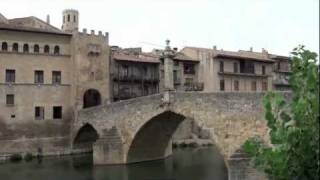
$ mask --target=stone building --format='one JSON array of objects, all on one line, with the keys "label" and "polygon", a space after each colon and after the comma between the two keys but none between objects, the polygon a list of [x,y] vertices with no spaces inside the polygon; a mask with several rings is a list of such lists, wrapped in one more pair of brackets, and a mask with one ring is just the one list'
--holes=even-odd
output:
[{"label": "stone building", "polygon": [[111,58],[111,66],[110,70],[112,82],[111,81],[112,92],[112,96],[114,101],[127,99],[159,93],[159,66],[160,62],[158,57],[151,54],[146,54],[142,52],[141,48],[131,49],[127,49],[113,48]]},{"label": "stone building", "polygon": [[29,17],[9,19],[2,15],[0,17],[0,119],[0,154],[22,150],[32,152],[41,152],[47,154],[58,151],[63,153],[69,145],[70,125],[77,116],[77,110],[105,103],[110,101],[109,76],[109,59],[110,55],[108,41],[108,33],[103,34],[99,31],[98,35],[93,31],[89,34],[84,30],[78,33],[79,15],[78,11],[70,9],[63,11],[63,18],[62,29],[51,26],[49,16],[45,22],[35,17]]},{"label": "stone building", "polygon": [[246,51],[241,50],[237,52],[221,50],[219,50],[215,47],[211,49],[194,47],[186,47],[181,50],[182,53],[199,61],[199,63],[197,67],[199,72],[198,83],[204,83],[204,92],[229,91],[238,91],[242,92],[259,91],[263,91],[278,90],[275,80],[280,76],[274,70],[275,64],[281,63],[281,66],[289,67],[289,60],[284,61],[278,56],[271,55],[267,51],[263,49],[262,52],[253,52],[252,50]]},{"label": "stone building", "polygon": [[[91,132],[95,132],[94,128],[87,123],[75,138],[71,137],[73,130],[73,122],[77,120],[79,110],[126,99],[160,93],[166,89],[174,91],[202,91],[206,92],[227,91],[249,91],[284,90],[288,88],[286,77],[290,72],[288,58],[269,54],[265,51],[260,53],[249,51],[232,52],[214,49],[186,47],[179,51],[175,47],[167,54],[160,50],[149,53],[142,52],[141,48],[131,48],[127,49],[115,48],[110,48],[108,33],[83,30],[79,32],[79,13],[75,10],[69,9],[62,12],[62,29],[50,25],[50,18],[45,22],[35,17],[29,17],[9,19],[0,14],[0,142],[0,156],[17,152],[27,152],[49,154],[62,154],[71,153],[81,148],[81,146],[71,147],[78,142],[90,142],[82,147],[88,148],[92,147],[92,139],[96,139],[98,135],[88,136]],[[165,75],[164,70],[170,74]]]},{"label": "stone building", "polygon": [[276,62],[274,63],[273,72],[273,89],[275,90],[282,91],[286,91],[290,90],[290,86],[288,81],[289,79],[290,73],[291,75],[290,59],[289,57],[276,55],[271,55],[271,58],[275,60]]}]

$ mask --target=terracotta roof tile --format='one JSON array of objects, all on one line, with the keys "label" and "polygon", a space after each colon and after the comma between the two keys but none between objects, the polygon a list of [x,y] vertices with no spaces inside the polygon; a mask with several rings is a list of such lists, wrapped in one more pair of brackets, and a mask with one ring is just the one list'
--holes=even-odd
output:
[{"label": "terracotta roof tile", "polygon": [[155,57],[148,56],[142,55],[136,56],[132,55],[128,55],[120,53],[115,53],[112,55],[115,60],[122,61],[140,62],[143,63],[160,63],[159,59]]}]

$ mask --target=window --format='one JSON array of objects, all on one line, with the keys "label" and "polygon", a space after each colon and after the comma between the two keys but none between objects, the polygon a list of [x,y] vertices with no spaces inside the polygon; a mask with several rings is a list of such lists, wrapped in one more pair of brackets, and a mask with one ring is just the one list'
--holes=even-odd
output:
[{"label": "window", "polygon": [[54,106],[53,109],[53,119],[62,119],[62,106]]},{"label": "window", "polygon": [[52,84],[61,84],[61,71],[52,71]]},{"label": "window", "polygon": [[63,23],[65,23],[65,16],[63,16]]},{"label": "window", "polygon": [[59,46],[55,46],[54,49],[54,54],[56,55],[60,54],[60,50]]},{"label": "window", "polygon": [[15,81],[15,70],[9,69],[7,69],[6,72],[6,82],[9,83],[14,83]]},{"label": "window", "polygon": [[7,51],[8,49],[8,44],[5,42],[2,43],[2,49],[1,47],[2,51]]},{"label": "window", "polygon": [[121,70],[122,77],[128,77],[129,76],[128,71],[128,66],[126,65],[122,65],[122,69],[121,67],[122,72]]},{"label": "window", "polygon": [[256,91],[257,89],[257,85],[256,81],[252,81],[251,84],[251,89],[252,91]]},{"label": "window", "polygon": [[255,70],[254,63],[249,61],[240,60],[240,73],[244,73],[255,74]]},{"label": "window", "polygon": [[235,62],[234,65],[234,73],[238,73],[238,63]]},{"label": "window", "polygon": [[179,66],[179,61],[175,60],[174,61],[174,66]]},{"label": "window", "polygon": [[74,22],[76,22],[76,17],[75,14],[73,20],[74,18]]},{"label": "window", "polygon": [[28,44],[24,44],[23,47],[23,51],[24,53],[28,53],[29,52],[29,48]]},{"label": "window", "polygon": [[35,71],[34,72],[34,79],[35,83],[39,84],[43,84],[44,82],[44,75],[43,71],[37,70]]},{"label": "window", "polygon": [[220,65],[219,72],[224,72],[224,62],[222,61],[220,61]]},{"label": "window", "polygon": [[225,89],[225,84],[224,80],[220,80],[220,91],[224,91]]},{"label": "window", "polygon": [[12,47],[12,51],[14,52],[18,52],[19,47],[18,44],[19,43],[14,43]]},{"label": "window", "polygon": [[45,45],[44,48],[44,53],[48,54],[50,50],[49,46],[47,45]]},{"label": "window", "polygon": [[70,15],[68,13],[67,19],[68,17],[67,21],[68,20],[69,23],[70,21]]},{"label": "window", "polygon": [[148,70],[146,66],[143,66],[143,77],[144,75],[146,79],[148,77],[146,77],[148,73],[147,74]]},{"label": "window", "polygon": [[173,73],[173,77],[174,83],[178,83],[178,74],[177,70],[174,70]]},{"label": "window", "polygon": [[9,105],[14,105],[14,95],[12,94],[7,94],[6,97],[6,104]]},{"label": "window", "polygon": [[281,65],[279,61],[277,64],[277,70],[281,70]]},{"label": "window", "polygon": [[235,91],[239,91],[239,82],[240,81],[236,80],[234,82],[234,89]]},{"label": "window", "polygon": [[186,63],[184,63],[184,73],[187,74],[195,74],[194,64]]},{"label": "window", "polygon": [[44,107],[38,106],[36,106],[35,109],[35,119],[38,120],[43,120],[44,118]]},{"label": "window", "polygon": [[267,91],[267,82],[262,82],[262,91]]},{"label": "window", "polygon": [[39,46],[40,45],[36,44],[34,46],[34,53],[39,53]]},{"label": "window", "polygon": [[265,75],[265,66],[262,66],[262,75]]}]

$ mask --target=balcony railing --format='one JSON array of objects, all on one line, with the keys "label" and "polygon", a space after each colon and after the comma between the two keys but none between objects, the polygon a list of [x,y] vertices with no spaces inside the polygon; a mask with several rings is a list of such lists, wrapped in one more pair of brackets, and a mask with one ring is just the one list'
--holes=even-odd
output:
[{"label": "balcony railing", "polygon": [[114,81],[118,81],[127,82],[132,81],[137,82],[135,81],[142,82],[140,81],[149,82],[157,82],[159,81],[159,77],[147,76],[131,75],[122,75],[116,76],[118,75],[113,75],[113,79]]}]

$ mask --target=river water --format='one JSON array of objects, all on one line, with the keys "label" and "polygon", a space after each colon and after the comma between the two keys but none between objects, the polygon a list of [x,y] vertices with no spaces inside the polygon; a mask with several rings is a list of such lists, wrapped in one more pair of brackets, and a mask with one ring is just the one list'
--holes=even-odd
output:
[{"label": "river water", "polygon": [[29,162],[10,163],[0,164],[0,179],[3,180],[227,180],[227,170],[222,157],[215,147],[206,147],[204,148],[191,148],[175,149],[173,155],[166,159],[132,164],[128,165],[106,166],[93,166],[91,154],[72,156],[42,158],[42,160],[34,159],[33,161]]}]

